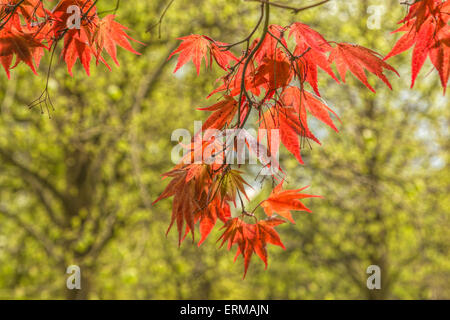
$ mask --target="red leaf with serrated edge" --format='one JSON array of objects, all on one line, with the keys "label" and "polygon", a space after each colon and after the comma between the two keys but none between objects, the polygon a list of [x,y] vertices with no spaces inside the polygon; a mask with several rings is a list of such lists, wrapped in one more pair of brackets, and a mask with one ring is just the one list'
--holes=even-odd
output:
[{"label": "red leaf with serrated edge", "polygon": [[301,147],[299,139],[299,136],[295,130],[290,125],[289,121],[284,116],[280,116],[280,132],[281,140],[286,149],[293,154],[300,164],[304,164],[301,155],[300,151]]},{"label": "red leaf with serrated edge", "polygon": [[101,60],[101,55],[104,50],[109,54],[117,66],[119,66],[119,63],[117,59],[117,50],[116,46],[119,46],[137,55],[140,55],[140,53],[133,49],[129,41],[130,40],[144,44],[132,38],[125,32],[129,28],[127,28],[115,21],[114,22],[115,16],[113,15],[108,15],[99,21],[98,27],[95,31],[93,38],[93,42],[95,45],[95,54],[97,58],[97,62]]},{"label": "red leaf with serrated edge", "polygon": [[393,48],[383,60],[386,60],[403,52],[409,49],[415,44],[416,40],[416,33],[412,28],[413,23],[408,23],[406,24],[400,28],[392,32],[392,33],[403,32],[401,31],[406,31],[406,35],[405,33],[397,42]]},{"label": "red leaf with serrated edge", "polygon": [[[434,44],[429,51],[429,55],[430,59],[437,70],[438,70],[441,82],[444,89],[444,94],[445,94],[450,73],[450,26],[447,30],[448,34],[442,37],[442,39]],[[442,29],[442,33],[445,31]]]},{"label": "red leaf with serrated edge", "polygon": [[211,55],[219,66],[226,71],[230,68],[230,65],[231,61],[236,61],[237,63],[238,59],[228,50],[224,50],[223,48],[228,44],[224,43],[218,42],[213,41],[212,43],[211,41],[211,49],[210,51]]},{"label": "red leaf with serrated edge", "polygon": [[[39,63],[43,48],[45,47],[38,39],[33,37],[33,35],[17,30],[15,27],[11,27],[9,31],[5,29],[0,31],[0,61],[6,72],[9,79],[10,77],[10,69],[14,68],[19,63],[22,61],[28,65],[35,74],[37,74],[34,62]],[[15,65],[11,67],[14,55],[16,58]]]},{"label": "red leaf with serrated edge", "polygon": [[71,76],[73,76],[72,69],[78,59],[79,59],[85,70],[88,76],[90,73],[90,64],[92,56],[92,50],[89,44],[89,40],[88,36],[83,28],[79,30],[68,30],[64,38],[64,47],[61,55],[64,61],[66,62],[68,71]]},{"label": "red leaf with serrated edge", "polygon": [[210,43],[204,36],[200,35],[192,35],[179,38],[178,39],[183,41],[178,48],[168,56],[170,60],[175,54],[179,54],[178,61],[174,71],[175,74],[183,65],[192,60],[195,66],[197,71],[197,75],[201,74],[200,73],[200,69],[203,58],[207,67],[208,65],[207,53],[210,45]]},{"label": "red leaf with serrated edge", "polygon": [[223,174],[220,180],[217,181],[216,185],[214,185],[214,190],[217,189],[221,199],[224,200],[233,202],[236,206],[235,202],[238,192],[244,196],[248,201],[249,199],[245,190],[245,186],[250,186],[242,177],[242,172],[235,170],[230,170]]},{"label": "red leaf with serrated edge", "polygon": [[450,20],[450,5],[448,1],[444,2],[437,0],[424,0],[411,5],[407,16],[399,22],[405,24],[393,32],[406,32],[397,42],[389,54],[383,59],[386,60],[407,50],[414,46],[412,57],[412,66],[411,89],[416,81],[417,77],[425,62],[428,56],[439,74],[441,82],[445,94],[448,81],[448,63],[446,63],[450,48],[450,27],[448,23]]},{"label": "red leaf with serrated edge", "polygon": [[291,214],[291,210],[311,212],[300,200],[300,199],[317,197],[315,198],[322,198],[319,196],[299,193],[302,191],[308,187],[308,186],[301,189],[293,190],[283,190],[282,188],[283,182],[281,182],[272,192],[268,199],[265,200],[261,205],[264,209],[265,213],[270,217],[272,216],[274,212],[287,219],[294,224],[295,224]]},{"label": "red leaf with serrated edge", "polygon": [[316,94],[320,97],[320,93],[318,87],[318,68],[320,68],[328,74],[338,83],[340,82],[334,73],[331,67],[326,54],[313,50],[302,49],[298,45],[294,54],[300,56],[301,54],[301,58],[297,61],[297,65],[298,65],[303,74],[306,74],[306,80],[311,86]]},{"label": "red leaf with serrated edge", "polygon": [[322,35],[305,24],[296,22],[290,26],[290,30],[289,37],[295,36],[296,47],[293,54],[301,58],[296,62],[302,74],[306,75],[306,80],[312,87],[315,93],[320,96],[317,77],[318,71],[318,67],[328,73],[335,81],[339,82],[332,69],[328,60],[327,52],[331,51],[333,49]]},{"label": "red leaf with serrated edge", "polygon": [[229,219],[231,218],[231,213],[229,204],[226,202],[221,202],[219,198],[215,198],[208,207],[207,209],[203,210],[199,213],[197,218],[200,222],[199,228],[201,237],[200,241],[197,243],[199,247],[206,239],[212,230],[216,223],[218,218],[225,223]]},{"label": "red leaf with serrated edge", "polygon": [[164,177],[172,177],[171,181],[164,191],[153,203],[154,204],[165,198],[173,196],[172,213],[171,221],[166,234],[169,232],[175,222],[176,222],[179,239],[179,246],[184,239],[183,232],[184,223],[186,222],[186,231],[191,231],[193,239],[194,235],[195,213],[199,211],[199,206],[195,200],[195,181],[193,180],[186,182],[189,167],[182,169],[175,169],[165,174]]},{"label": "red leaf with serrated edge", "polygon": [[[330,112],[332,114],[339,120],[339,118],[336,113],[321,100],[310,93],[297,87],[288,87],[282,92],[281,97],[281,102],[284,107],[292,107],[295,111],[301,115],[304,120],[302,120],[302,126],[308,129],[306,118],[306,110],[313,116],[330,127],[337,132],[339,131],[334,124],[330,116]],[[313,138],[317,142],[319,143],[318,140]]]},{"label": "red leaf with serrated edge", "polygon": [[277,49],[273,56],[269,57],[266,57],[262,60],[260,65],[257,69],[254,82],[254,85],[258,87],[260,86],[267,91],[271,91],[275,90],[279,88],[286,87],[291,81],[294,75],[291,69],[289,60],[287,56],[281,49]]},{"label": "red leaf with serrated edge", "polygon": [[219,239],[222,240],[221,248],[228,241],[228,250],[230,250],[233,245],[237,244],[236,260],[239,255],[242,255],[244,259],[244,273],[243,278],[245,278],[253,253],[256,253],[264,263],[266,268],[268,264],[267,259],[267,245],[268,243],[279,246],[285,249],[274,227],[284,223],[284,221],[280,219],[271,219],[259,222],[255,224],[249,224],[238,218],[234,218],[227,221],[227,222],[224,226],[225,231]]},{"label": "red leaf with serrated edge", "polygon": [[322,101],[315,97],[310,93],[306,91],[302,91],[296,87],[287,87],[281,94],[281,98],[277,106],[266,111],[261,117],[259,125],[261,129],[267,129],[267,142],[270,150],[277,150],[279,145],[272,145],[272,130],[279,130],[281,141],[288,151],[294,155],[301,165],[303,162],[300,151],[301,147],[299,140],[299,136],[311,139],[320,145],[320,142],[309,129],[307,119],[307,112],[332,128],[336,131],[338,131],[331,118],[330,113],[335,115],[339,119],[337,115]]},{"label": "red leaf with serrated edge", "polygon": [[305,47],[314,50],[325,53],[330,51],[333,49],[331,46],[320,33],[314,30],[307,25],[302,23],[297,22],[290,25],[290,30],[289,37],[294,36],[297,46]]},{"label": "red leaf with serrated edge", "polygon": [[223,100],[209,107],[203,108],[199,108],[198,110],[206,111],[210,111],[214,112],[205,122],[202,127],[202,131],[209,129],[222,129],[225,125],[229,125],[235,115],[237,111],[237,101],[230,96],[225,96]]},{"label": "red leaf with serrated edge", "polygon": [[[273,134],[272,130],[279,130],[279,138],[288,151],[294,155],[301,165],[304,163],[301,156],[300,147],[298,127],[302,127],[298,123],[299,116],[295,113],[293,109],[280,110],[276,108],[272,108],[264,113],[260,121],[260,128],[267,130],[267,141],[269,150],[278,150],[279,145],[278,141],[273,142],[272,134]],[[305,125],[304,136],[309,131]]]},{"label": "red leaf with serrated edge", "polygon": [[225,43],[217,42],[205,36],[195,34],[179,38],[182,42],[178,48],[168,56],[170,60],[175,54],[179,54],[178,61],[174,73],[178,71],[181,67],[191,60],[192,60],[196,68],[197,74],[198,76],[200,73],[201,61],[204,59],[206,67],[208,67],[208,59],[207,55],[210,51],[210,61],[213,57],[218,65],[225,70],[228,69],[232,60],[239,61],[232,53],[222,48],[228,44]]},{"label": "red leaf with serrated edge", "polygon": [[[78,59],[79,59],[87,74],[90,75],[90,62],[94,52],[91,46],[92,40],[92,36],[99,22],[94,1],[90,0],[63,0],[65,1],[60,1],[50,14],[53,21],[53,26],[52,30],[54,39],[58,39],[64,35],[64,46],[61,55],[62,59],[66,62],[68,71],[71,76],[73,76],[72,69]],[[68,29],[67,24],[72,14],[70,10],[68,10],[70,6],[78,6],[81,10],[81,15],[86,15],[86,19],[83,19],[79,29]]]},{"label": "red leaf with serrated edge", "polygon": [[287,43],[283,35],[285,30],[286,29],[278,25],[270,25],[268,29],[271,34],[266,36],[264,40],[259,49],[255,55],[254,59],[255,59],[256,63],[260,64],[264,60],[271,60],[275,59],[277,50],[283,46],[278,42],[280,41],[287,48]]},{"label": "red leaf with serrated edge", "polygon": [[375,93],[375,91],[372,86],[368,82],[367,77],[363,69],[365,69],[374,74],[379,78],[391,89],[392,87],[385,75],[383,73],[383,68],[394,72],[399,75],[397,71],[391,66],[378,57],[378,53],[362,46],[344,43],[339,43],[333,50],[330,55],[329,60],[331,62],[335,62],[337,68],[343,82],[345,82],[345,76],[348,69],[354,75],[368,88]]},{"label": "red leaf with serrated edge", "polygon": [[432,36],[434,32],[434,23],[429,21],[418,31],[416,38],[416,44],[413,51],[412,60],[412,73],[411,88],[414,86],[416,78],[417,78],[418,74],[422,67],[427,57],[429,48],[432,42]]},{"label": "red leaf with serrated edge", "polygon": [[34,20],[34,17],[44,17],[45,13],[43,4],[43,0],[0,0],[0,8],[7,7],[13,7],[17,6],[16,13],[20,14],[24,17],[27,22],[31,22],[31,20]]},{"label": "red leaf with serrated edge", "polygon": [[[172,226],[176,223],[178,234],[178,239],[180,246],[190,232],[194,241],[194,226],[199,223],[201,238],[198,244],[200,246],[208,236],[216,223],[218,218],[225,223],[231,216],[230,207],[227,201],[231,200],[236,197],[237,189],[246,197],[244,186],[245,182],[240,176],[240,173],[235,170],[228,171],[225,176],[219,177],[217,181],[213,181],[213,176],[218,167],[213,165],[197,164],[192,164],[186,165],[180,164],[162,176],[172,178],[163,193],[152,203],[155,204],[161,200],[173,196],[172,212],[171,221],[167,233],[171,230]],[[211,189],[216,191],[211,195]],[[227,185],[221,185],[222,182]]]},{"label": "red leaf with serrated edge", "polygon": [[[213,95],[219,92],[225,91],[229,91],[229,94],[234,97],[240,94],[243,74],[244,70],[244,64],[241,63],[239,66],[235,76],[231,78],[227,76],[222,78],[223,84],[210,93],[207,98],[209,98]],[[245,87],[247,91],[257,96],[259,95],[261,91],[258,84],[256,82],[256,69],[254,63],[249,62],[245,74]],[[239,60],[245,59],[242,55]]]},{"label": "red leaf with serrated edge", "polygon": [[331,112],[338,120],[339,118],[335,112],[330,108],[321,100],[315,97],[310,93],[304,90],[302,92],[302,97],[301,102],[302,108],[304,108],[313,116],[330,127],[337,132],[339,132],[330,116]]}]

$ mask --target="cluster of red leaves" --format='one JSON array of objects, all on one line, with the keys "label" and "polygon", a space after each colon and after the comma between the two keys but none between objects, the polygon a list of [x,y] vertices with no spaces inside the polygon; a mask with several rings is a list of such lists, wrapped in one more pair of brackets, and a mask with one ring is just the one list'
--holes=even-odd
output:
[{"label": "cluster of red leaves", "polygon": [[[322,70],[339,84],[340,81],[333,70],[334,64],[343,83],[348,70],[374,93],[375,91],[368,81],[366,71],[374,74],[391,88],[389,81],[384,74],[385,69],[396,73],[394,68],[384,62],[379,54],[369,49],[353,44],[329,42],[320,34],[305,24],[297,22],[287,27],[275,25],[267,26],[262,38],[244,41],[231,45],[219,42],[202,35],[192,35],[180,38],[181,44],[169,57],[179,54],[174,73],[192,59],[198,75],[204,59],[206,67],[214,61],[227,73],[218,81],[222,83],[210,94],[222,93],[222,98],[215,104],[201,110],[213,112],[201,127],[203,131],[210,129],[220,130],[243,128],[252,112],[258,113],[257,126],[268,130],[266,145],[271,144],[270,129],[278,129],[282,144],[302,163],[301,148],[303,139],[319,142],[308,126],[308,113],[338,132],[331,115],[337,116],[321,98],[318,83],[318,68]],[[288,220],[294,224],[291,211],[310,211],[300,200],[316,196],[300,193],[306,188],[295,190],[282,190],[284,178],[273,175],[273,179],[280,181],[268,198],[251,211],[246,211],[243,199],[246,195],[245,182],[240,171],[232,170],[231,165],[221,164],[191,163],[195,154],[215,143],[209,136],[204,136],[201,144],[188,146],[189,152],[183,159],[191,162],[182,162],[164,176],[172,179],[166,189],[156,201],[173,196],[172,219],[169,229],[176,220],[180,244],[189,232],[194,236],[194,228],[198,222],[201,236],[200,245],[210,233],[218,218],[224,222],[222,244],[228,242],[228,249],[237,244],[237,256],[242,255],[244,259],[245,276],[253,253],[260,257],[267,267],[267,243],[285,248],[274,228]],[[236,45],[246,42],[247,47],[239,58],[230,51]],[[241,213],[232,218],[230,207],[236,207],[236,199],[240,200]],[[255,213],[259,207],[263,208],[267,218],[259,220]],[[236,148],[232,142],[225,149]],[[247,143],[249,151],[256,146]],[[227,153],[218,146],[215,151]],[[313,92],[305,89],[308,83]],[[257,144],[265,143],[258,139]],[[290,49],[289,41],[294,45]]]},{"label": "cluster of red leaves", "polygon": [[[68,71],[72,76],[72,68],[78,59],[81,63],[89,76],[91,57],[95,57],[97,63],[102,62],[109,68],[103,56],[104,51],[109,55],[117,65],[117,45],[136,54],[140,54],[132,48],[129,40],[134,40],[124,32],[128,29],[114,20],[114,15],[110,15],[100,18],[97,14],[95,2],[91,0],[61,0],[51,11],[46,8],[43,1],[37,0],[0,0],[0,61],[9,78],[11,69],[15,68],[21,61],[27,64],[35,74],[45,50],[51,51],[62,38],[64,43],[61,55],[68,67]],[[71,6],[77,6],[80,10],[80,28],[69,28],[67,21],[72,18],[73,12],[69,10]]]},{"label": "cluster of red leaves", "polygon": [[412,57],[412,76],[411,89],[414,85],[417,77],[428,56],[439,74],[441,82],[445,94],[449,78],[450,70],[450,1],[434,0],[421,0],[410,6],[407,16],[399,22],[402,26],[393,32],[405,32],[405,34],[399,39],[390,53],[384,58],[386,60],[403,52],[414,46]]}]

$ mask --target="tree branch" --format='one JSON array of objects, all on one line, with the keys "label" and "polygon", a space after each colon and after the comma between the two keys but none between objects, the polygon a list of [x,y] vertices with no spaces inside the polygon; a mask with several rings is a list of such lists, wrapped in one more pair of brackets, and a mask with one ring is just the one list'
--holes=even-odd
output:
[{"label": "tree branch", "polygon": [[326,3],[330,1],[331,0],[324,0],[314,4],[308,6],[302,7],[299,8],[270,1],[271,0],[246,0],[244,1],[251,2],[258,2],[263,3],[282,9],[290,10],[294,12],[296,14],[302,11],[317,7]]},{"label": "tree branch", "polygon": [[65,196],[49,181],[45,178],[38,174],[37,172],[33,171],[20,163],[12,157],[9,153],[4,150],[0,148],[0,156],[7,162],[18,169],[24,174],[32,178],[44,187],[50,191],[54,195],[63,202],[65,201]]},{"label": "tree branch", "polygon": [[29,224],[21,219],[19,215],[12,213],[8,210],[4,206],[0,204],[0,214],[9,219],[13,221],[20,227],[29,235],[37,241],[43,248],[49,257],[55,259],[60,264],[63,260],[58,255],[52,242],[47,237],[36,230]]}]

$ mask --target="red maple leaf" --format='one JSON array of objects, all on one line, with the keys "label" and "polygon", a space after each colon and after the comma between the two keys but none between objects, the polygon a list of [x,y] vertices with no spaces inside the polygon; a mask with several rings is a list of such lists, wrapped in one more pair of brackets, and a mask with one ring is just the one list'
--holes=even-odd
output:
[{"label": "red maple leaf", "polygon": [[260,122],[260,128],[268,130],[267,142],[270,150],[278,150],[278,144],[272,145],[272,129],[278,129],[281,141],[288,151],[292,153],[301,165],[303,162],[300,151],[301,145],[299,141],[299,137],[309,138],[319,144],[320,142],[309,129],[307,118],[307,112],[332,128],[336,131],[338,131],[331,118],[330,113],[335,115],[339,119],[335,112],[322,101],[315,97],[310,93],[297,87],[287,87],[281,94],[281,98],[278,104],[274,107],[266,111],[262,116]]},{"label": "red maple leaf", "polygon": [[339,131],[334,124],[330,116],[330,112],[332,114],[339,120],[338,115],[322,100],[316,97],[312,94],[305,90],[301,90],[301,89],[297,87],[292,86],[283,91],[282,96],[281,102],[284,107],[292,107],[300,114],[307,111],[313,116],[330,127],[337,132]]},{"label": "red maple leaf", "polygon": [[276,49],[272,55],[268,55],[263,58],[262,59],[258,68],[257,68],[255,76],[253,81],[249,81],[253,86],[262,88],[267,92],[274,93],[274,90],[285,87],[290,83],[294,75],[291,69],[289,60],[286,54],[280,49]]},{"label": "red maple leaf", "polygon": [[227,221],[223,228],[225,230],[219,240],[222,240],[221,247],[228,241],[227,247],[229,251],[233,245],[237,244],[237,250],[235,258],[235,262],[239,255],[242,255],[244,259],[244,273],[243,278],[245,278],[253,253],[256,253],[264,263],[267,269],[267,244],[272,244],[285,248],[278,234],[273,228],[286,222],[280,219],[274,219],[262,220],[255,224],[249,224],[238,218],[234,218]]},{"label": "red maple leaf", "polygon": [[272,216],[274,212],[287,219],[291,222],[295,224],[291,214],[291,210],[311,212],[300,200],[300,199],[316,197],[321,199],[321,196],[312,195],[299,193],[309,187],[308,186],[300,189],[294,190],[283,190],[282,188],[283,182],[281,182],[272,192],[268,199],[262,202],[261,207],[263,207],[266,214],[270,217]]},{"label": "red maple leaf", "polygon": [[[0,31],[0,61],[6,72],[9,79],[10,77],[10,69],[14,68],[22,61],[28,65],[35,74],[36,74],[35,62],[38,67],[42,54],[42,50],[45,46],[36,38],[31,34],[17,30],[14,26],[9,29],[4,29]],[[15,64],[11,66],[15,55],[16,59]]]},{"label": "red maple leaf", "polygon": [[199,247],[206,239],[216,224],[218,218],[224,223],[231,218],[231,213],[229,204],[226,202],[221,203],[219,198],[217,197],[208,205],[207,209],[201,211],[197,213],[196,217],[196,221],[200,221],[199,225],[199,229],[201,237],[200,241],[198,243]]},{"label": "red maple leaf", "polygon": [[143,43],[136,40],[131,37],[124,31],[129,30],[118,22],[114,21],[115,17],[114,15],[108,15],[100,20],[97,28],[94,32],[93,37],[93,41],[95,45],[96,50],[95,54],[97,58],[97,62],[102,61],[101,56],[103,50],[105,50],[111,57],[117,66],[119,66],[119,63],[117,59],[117,45],[137,55],[140,55],[140,53],[133,49],[129,41],[130,40],[143,44]]},{"label": "red maple leaf", "polygon": [[0,12],[2,12],[2,16],[6,13],[6,9],[10,10],[11,8],[15,8],[15,13],[19,14],[23,16],[27,22],[31,22],[31,20],[36,20],[33,18],[42,17],[45,15],[45,10],[43,5],[43,1],[39,0],[0,0]]},{"label": "red maple leaf", "polygon": [[186,182],[188,169],[186,168],[181,169],[175,168],[175,169],[163,175],[163,176],[172,178],[171,181],[163,192],[153,203],[154,204],[165,198],[173,196],[172,213],[171,221],[166,234],[169,232],[175,222],[176,222],[179,239],[179,246],[186,236],[183,237],[183,229],[185,221],[187,226],[185,234],[190,230],[194,238],[194,227],[195,221],[194,214],[201,209],[195,200],[196,196],[195,191],[195,184],[193,180]]},{"label": "red maple leaf", "polygon": [[379,78],[392,90],[392,87],[385,75],[383,73],[383,68],[394,72],[399,75],[397,71],[391,66],[383,61],[378,53],[362,46],[345,43],[339,43],[332,51],[329,57],[329,62],[335,62],[338,71],[343,82],[345,82],[345,76],[348,69],[353,74],[367,87],[373,92],[376,93],[372,86],[368,82],[367,77],[363,69],[365,69],[374,74]]},{"label": "red maple leaf", "polygon": [[305,79],[311,86],[316,94],[320,96],[318,85],[318,67],[320,68],[330,75],[336,82],[339,82],[332,69],[328,60],[327,52],[332,51],[332,47],[325,39],[322,35],[305,24],[297,22],[291,25],[289,37],[294,36],[296,43],[296,47],[293,54],[301,58],[296,62],[302,74],[306,75]]},{"label": "red maple leaf", "polygon": [[306,122],[306,114],[298,115],[293,108],[283,108],[279,107],[274,107],[266,111],[262,116],[260,122],[260,128],[267,130],[267,143],[270,151],[279,149],[279,141],[273,138],[274,130],[279,130],[279,138],[288,151],[294,155],[301,165],[304,163],[300,154],[301,145],[299,141],[299,137],[306,137],[318,141],[311,132],[310,132]]},{"label": "red maple leaf", "polygon": [[[230,61],[233,60],[237,61],[237,59],[230,51],[220,48],[227,45],[224,43],[216,42],[205,36],[196,34],[178,38],[178,39],[183,41],[176,50],[172,52],[168,59],[171,59],[175,54],[179,54],[178,61],[174,71],[175,74],[181,67],[191,60],[193,61],[197,71],[197,75],[199,75],[202,61],[203,59],[207,68],[213,57],[220,67],[226,70],[229,66]],[[210,58],[208,61],[207,53],[210,52]]]},{"label": "red maple leaf", "polygon": [[210,111],[215,112],[211,115],[210,115],[203,125],[202,130],[204,131],[208,129],[222,129],[225,125],[229,125],[235,115],[237,111],[237,101],[230,96],[225,96],[223,100],[211,106],[204,108],[199,108],[198,110],[206,111]]},{"label": "red maple leaf", "polygon": [[[278,25],[270,25],[268,28],[270,35],[266,36],[260,47],[258,51],[255,55],[255,62],[260,65],[264,59],[268,60],[272,60],[276,59],[276,55],[278,50],[283,46],[287,47],[288,45],[284,37],[285,28]],[[256,39],[255,44],[260,41],[260,39]]]},{"label": "red maple leaf", "polygon": [[449,60],[450,50],[450,27],[448,23],[450,20],[450,3],[433,0],[424,0],[414,4],[410,7],[409,12],[405,18],[399,22],[405,25],[392,32],[406,32],[397,42],[389,54],[383,59],[386,60],[403,52],[414,46],[412,57],[412,71],[411,88],[414,87],[415,81],[428,56],[439,74],[441,83],[445,93],[449,77],[449,70],[450,64]]}]

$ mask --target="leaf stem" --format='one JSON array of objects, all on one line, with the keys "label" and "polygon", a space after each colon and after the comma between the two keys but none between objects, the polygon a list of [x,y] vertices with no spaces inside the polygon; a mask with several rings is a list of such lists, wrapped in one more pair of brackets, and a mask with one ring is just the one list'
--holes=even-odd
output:
[{"label": "leaf stem", "polygon": [[[248,57],[244,65],[242,75],[241,86],[241,90],[239,98],[238,107],[238,111],[237,128],[243,128],[251,112],[251,108],[249,96],[245,88],[245,82],[246,72],[248,67],[254,56],[260,48],[265,39],[267,35],[269,30],[268,30],[270,18],[270,6],[268,2],[264,3],[265,9],[264,14],[265,18],[264,22],[263,33],[259,41],[255,47],[251,52]],[[241,122],[241,108],[244,95],[245,95],[247,99],[247,103],[249,104],[247,113],[245,119]]]}]

